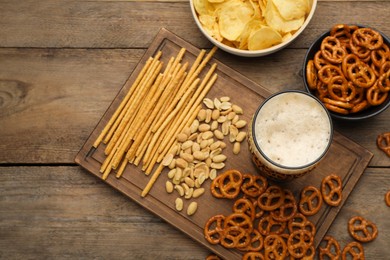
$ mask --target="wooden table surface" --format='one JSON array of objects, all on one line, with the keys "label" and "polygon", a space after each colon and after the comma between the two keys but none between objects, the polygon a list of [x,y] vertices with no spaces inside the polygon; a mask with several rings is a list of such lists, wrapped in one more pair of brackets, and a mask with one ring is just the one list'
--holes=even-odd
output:
[{"label": "wooden table surface", "polygon": [[[204,259],[210,252],[170,225],[113,189],[75,164],[74,158],[160,29],[164,27],[199,48],[212,48],[211,44],[202,35],[193,21],[188,0],[110,1],[24,1],[2,0],[0,7],[0,259]],[[307,48],[316,37],[336,23],[357,23],[371,26],[390,36],[390,23],[388,19],[390,1],[319,0],[314,18],[300,37],[286,49],[266,57],[254,58],[241,58],[219,51],[214,55],[217,59],[273,92],[286,89],[303,89],[301,66]],[[384,204],[384,195],[390,188],[390,159],[375,146],[376,135],[390,131],[390,109],[374,118],[363,122],[350,123],[334,122],[335,130],[371,151],[374,156],[328,232],[344,245],[351,240],[346,227],[348,220],[355,215],[361,215],[377,224],[380,234],[374,242],[364,244],[366,259],[390,259],[390,208]]]}]

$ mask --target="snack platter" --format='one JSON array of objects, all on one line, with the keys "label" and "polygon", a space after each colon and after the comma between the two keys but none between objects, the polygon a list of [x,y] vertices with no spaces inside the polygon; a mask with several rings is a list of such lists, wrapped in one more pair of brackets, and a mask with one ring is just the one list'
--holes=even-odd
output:
[{"label": "snack platter", "polygon": [[[240,259],[242,252],[225,248],[220,245],[209,244],[204,238],[203,230],[206,222],[211,216],[218,214],[229,214],[234,202],[230,200],[214,198],[209,191],[211,180],[206,181],[203,186],[206,191],[202,196],[196,199],[199,205],[196,213],[189,217],[184,210],[180,212],[176,211],[174,201],[177,196],[167,193],[165,189],[165,183],[167,179],[167,168],[162,172],[147,196],[142,197],[141,193],[151,177],[145,175],[141,168],[129,164],[120,178],[116,178],[114,174],[110,174],[107,179],[102,180],[146,209],[160,217],[221,257],[228,259]],[[319,213],[309,218],[316,226],[315,246],[317,247],[329,228],[373,156],[369,151],[345,137],[335,132],[330,150],[319,166],[311,173],[301,178],[285,183],[277,183],[281,186],[290,189],[298,199],[300,190],[307,185],[320,186],[321,180],[330,173],[335,173],[341,177],[343,188],[343,201],[338,207],[322,206]],[[105,113],[77,155],[75,161],[93,175],[101,179],[102,175],[99,170],[105,158],[104,151],[104,144],[100,144],[97,148],[93,148],[93,144],[135,80],[147,59],[159,51],[163,52],[161,60],[165,61],[170,57],[175,55],[182,47],[187,50],[182,60],[194,61],[200,50],[165,29],[161,29],[142,58],[139,63]],[[243,108],[244,112],[242,118],[249,122],[256,109],[265,98],[271,94],[269,91],[223,64],[213,57],[206,66],[216,62],[218,79],[206,96],[212,99],[228,95],[233,102]],[[247,143],[244,141],[241,146],[241,151],[237,156],[232,153],[232,147],[229,143],[225,153],[228,159],[224,168],[218,172],[230,169],[236,169],[242,172],[255,174],[259,172],[252,162]]]}]

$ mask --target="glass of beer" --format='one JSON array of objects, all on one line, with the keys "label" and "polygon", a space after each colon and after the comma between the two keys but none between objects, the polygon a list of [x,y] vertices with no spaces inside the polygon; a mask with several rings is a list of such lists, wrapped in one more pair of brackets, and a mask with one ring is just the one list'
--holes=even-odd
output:
[{"label": "glass of beer", "polygon": [[304,175],[308,173],[316,167],[325,156],[328,151],[332,141],[333,133],[333,127],[331,118],[327,110],[321,102],[315,97],[305,92],[297,90],[290,90],[277,93],[266,99],[259,107],[256,111],[252,119],[248,136],[249,148],[252,155],[252,159],[263,175],[274,180],[281,181],[288,181]]}]

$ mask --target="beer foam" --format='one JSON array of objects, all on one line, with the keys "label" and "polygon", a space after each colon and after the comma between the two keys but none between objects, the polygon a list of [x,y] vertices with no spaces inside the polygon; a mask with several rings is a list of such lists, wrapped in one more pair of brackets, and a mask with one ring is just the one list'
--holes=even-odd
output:
[{"label": "beer foam", "polygon": [[312,98],[305,94],[293,92],[286,92],[275,96],[266,102],[259,111],[255,120],[255,134],[257,143],[264,155],[274,162],[285,167],[298,167],[305,166],[314,162],[322,156],[327,148],[331,138],[331,124],[330,119],[322,105]]}]

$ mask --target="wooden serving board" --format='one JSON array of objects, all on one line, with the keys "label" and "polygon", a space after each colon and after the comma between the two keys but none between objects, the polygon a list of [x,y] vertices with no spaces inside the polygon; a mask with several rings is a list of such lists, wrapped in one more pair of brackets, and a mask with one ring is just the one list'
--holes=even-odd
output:
[{"label": "wooden serving board", "polygon": [[[196,199],[199,205],[196,213],[192,216],[187,216],[184,209],[181,213],[174,209],[174,201],[178,195],[173,193],[169,195],[165,190],[165,183],[168,177],[166,169],[157,180],[149,194],[143,199],[140,195],[150,177],[141,172],[141,168],[129,164],[121,178],[117,179],[114,172],[104,181],[108,184],[191,237],[198,242],[225,259],[241,259],[242,252],[227,249],[219,245],[211,245],[204,239],[203,230],[204,225],[211,216],[218,214],[230,215],[233,201],[214,198],[209,191],[210,181],[206,182],[202,187],[206,188],[206,193]],[[369,151],[336,132],[329,152],[322,163],[309,175],[281,185],[293,191],[295,197],[299,199],[299,192],[304,186],[311,185],[319,187],[323,177],[331,173],[335,173],[342,177],[343,183],[343,201],[339,207],[331,207],[323,205],[320,212],[310,218],[316,226],[317,231],[315,239],[316,247],[318,245],[330,226],[373,156]],[[162,61],[166,61],[171,57],[176,55],[183,46],[187,51],[184,57],[184,61],[188,61],[192,64],[200,50],[165,29],[161,29],[149,48],[88,139],[74,160],[90,173],[101,179],[100,167],[105,157],[103,143],[96,149],[92,149],[92,145],[120,103],[148,58],[154,55],[159,50],[163,51]],[[241,117],[249,122],[256,109],[270,94],[266,89],[226,66],[214,58],[208,64],[218,63],[217,69],[218,79],[207,96],[212,99],[216,97],[229,96],[234,104],[241,106],[245,112]],[[257,170],[251,160],[247,144],[243,141],[240,154],[233,155],[230,143],[223,153],[228,156],[225,169],[236,169],[242,172],[257,174]],[[185,201],[185,207],[189,205],[189,201]]]}]

